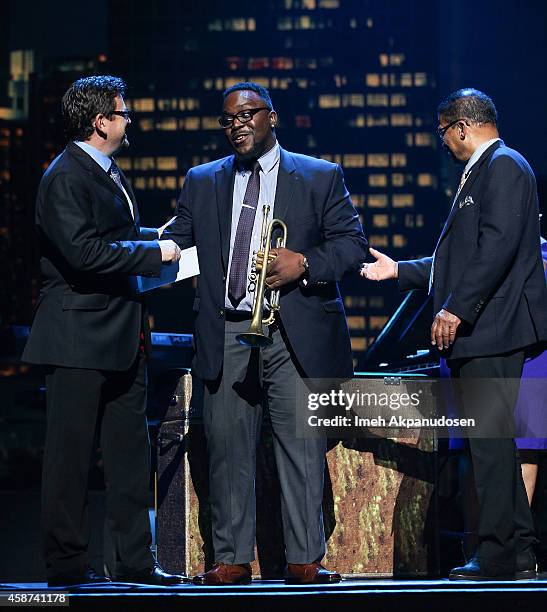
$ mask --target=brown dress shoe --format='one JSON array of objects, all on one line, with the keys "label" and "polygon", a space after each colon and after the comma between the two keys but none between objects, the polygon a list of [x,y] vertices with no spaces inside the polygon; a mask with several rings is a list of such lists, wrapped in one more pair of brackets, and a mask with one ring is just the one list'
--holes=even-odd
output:
[{"label": "brown dress shoe", "polygon": [[239,564],[233,565],[222,563],[216,563],[210,570],[204,573],[197,575],[193,578],[193,583],[197,585],[205,585],[214,586],[247,584],[251,583],[251,568],[250,564]]},{"label": "brown dress shoe", "polygon": [[339,573],[328,570],[317,562],[306,564],[288,564],[285,576],[285,582],[288,584],[321,584],[336,583],[341,581],[341,577]]}]

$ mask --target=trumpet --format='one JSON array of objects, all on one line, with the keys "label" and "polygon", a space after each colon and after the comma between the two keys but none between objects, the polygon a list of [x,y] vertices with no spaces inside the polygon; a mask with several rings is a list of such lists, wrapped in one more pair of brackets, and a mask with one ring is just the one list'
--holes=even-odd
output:
[{"label": "trumpet", "polygon": [[[276,248],[285,247],[287,238],[287,226],[281,219],[272,219],[268,224],[269,205],[264,205],[260,239],[261,250],[257,252],[253,261],[253,269],[250,276],[251,285],[255,285],[251,323],[247,332],[237,335],[236,339],[240,344],[250,347],[257,347],[262,348],[269,345],[274,341],[264,332],[263,326],[269,326],[274,322],[276,312],[280,310],[280,290],[271,290],[267,288],[266,283],[267,265],[276,257],[270,254],[270,248],[273,232],[277,227],[281,227],[281,234],[276,241]],[[263,319],[263,311],[266,291],[270,291],[269,300],[270,310],[267,317]]]}]

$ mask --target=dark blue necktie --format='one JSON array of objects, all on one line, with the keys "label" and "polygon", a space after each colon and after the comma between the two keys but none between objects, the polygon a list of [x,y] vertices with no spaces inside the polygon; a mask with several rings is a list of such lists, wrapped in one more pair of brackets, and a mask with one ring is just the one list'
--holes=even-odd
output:
[{"label": "dark blue necktie", "polygon": [[259,197],[260,187],[260,164],[255,160],[252,167],[252,172],[248,182],[238,222],[233,250],[229,277],[228,296],[235,309],[246,294],[248,261],[252,234]]}]

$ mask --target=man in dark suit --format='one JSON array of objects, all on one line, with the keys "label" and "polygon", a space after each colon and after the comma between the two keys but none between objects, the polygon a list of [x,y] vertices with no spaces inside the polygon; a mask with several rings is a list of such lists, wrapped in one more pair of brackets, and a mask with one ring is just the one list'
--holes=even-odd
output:
[{"label": "man in dark suit", "polygon": [[[337,582],[341,576],[319,565],[326,549],[321,510],[326,439],[296,439],[296,384],[299,378],[345,378],[353,375],[350,341],[342,302],[337,283],[347,271],[358,269],[367,244],[338,165],[283,150],[275,139],[277,117],[267,90],[254,83],[240,83],[226,90],[220,123],[235,154],[188,171],[179,201],[177,219],[165,232],[182,248],[196,244],[201,268],[194,308],[196,315],[194,373],[205,382],[204,423],[208,443],[210,495],[216,565],[211,570],[193,579],[198,584],[229,584],[250,582],[255,539],[255,454],[262,412],[268,409],[273,428],[275,457],[282,490],[282,513],[287,563],[287,581],[297,583]],[[248,280],[254,251],[259,250],[264,203],[274,208],[268,215],[285,221],[288,229],[287,247],[274,249],[266,280],[269,287],[280,291],[280,314],[267,332],[272,344],[261,350],[240,345],[235,337],[249,328],[254,291]]]},{"label": "man in dark suit", "polygon": [[[510,381],[521,378],[525,350],[547,339],[546,288],[540,249],[538,203],[535,179],[529,164],[518,152],[505,146],[498,136],[496,108],[489,97],[476,89],[462,89],[451,94],[438,108],[439,124],[438,131],[443,143],[456,160],[466,164],[452,207],[432,257],[398,263],[371,248],[375,263],[363,265],[362,275],[372,280],[398,278],[400,290],[420,289],[433,291],[435,316],[431,330],[431,341],[447,359],[452,378],[459,379],[457,387],[460,405],[468,416],[482,418],[485,438],[468,437],[480,509],[478,521],[478,546],[474,556],[465,566],[453,569],[449,577],[453,580],[515,578],[530,578],[536,576],[536,564],[532,546],[535,541],[534,530],[514,441],[505,425],[512,422],[518,387]],[[470,379],[483,379],[477,388]]]},{"label": "man in dark suit", "polygon": [[157,239],[161,230],[141,228],[137,206],[131,187],[111,156],[127,142],[126,129],[131,121],[124,101],[125,85],[121,79],[109,76],[96,76],[78,79],[63,96],[62,109],[66,132],[70,142],[64,152],[51,163],[39,186],[36,209],[36,222],[41,250],[42,287],[23,361],[46,366],[47,426],[42,485],[42,511],[48,584],[53,587],[105,580],[90,568],[87,549],[89,537],[87,501],[87,482],[96,425],[100,427],[107,496],[107,522],[116,552],[116,579],[155,584],[180,584],[181,577],[164,573],[155,561],[150,550],[151,536],[148,512],[150,456],[146,416],[146,360],[149,330],[144,302],[137,292],[138,275],[158,277],[163,262],[177,261],[181,252],[173,241]]}]

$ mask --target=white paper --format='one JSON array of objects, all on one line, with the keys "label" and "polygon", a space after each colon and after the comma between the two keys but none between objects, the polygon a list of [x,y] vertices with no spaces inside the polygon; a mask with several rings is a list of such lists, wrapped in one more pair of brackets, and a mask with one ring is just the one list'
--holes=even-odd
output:
[{"label": "white paper", "polygon": [[194,246],[187,249],[182,250],[180,259],[178,262],[165,265],[162,265],[161,273],[159,277],[149,277],[137,276],[138,286],[138,291],[141,293],[191,277],[199,275],[200,273],[196,247]]}]

